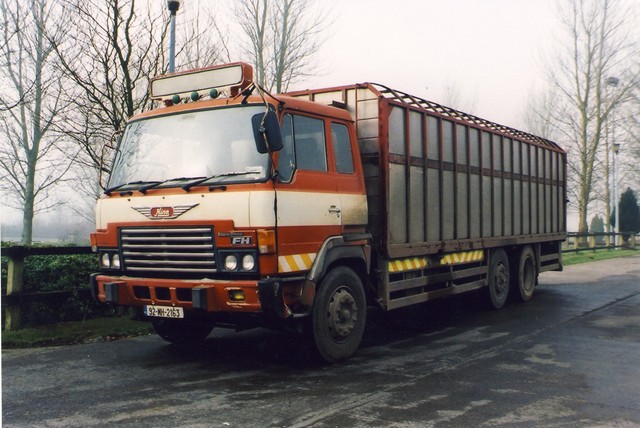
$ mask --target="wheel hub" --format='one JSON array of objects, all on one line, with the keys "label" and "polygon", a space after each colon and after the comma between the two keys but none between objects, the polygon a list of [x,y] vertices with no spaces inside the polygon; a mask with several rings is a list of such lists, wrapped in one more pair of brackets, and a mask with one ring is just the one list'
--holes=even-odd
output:
[{"label": "wheel hub", "polygon": [[496,291],[500,294],[504,293],[507,289],[509,285],[508,282],[508,275],[507,268],[501,262],[497,267],[496,271],[495,276]]},{"label": "wheel hub", "polygon": [[333,295],[330,300],[327,314],[328,320],[328,326],[332,337],[337,340],[341,340],[347,337],[353,330],[356,324],[357,318],[357,306],[354,298],[348,290],[340,287]]}]

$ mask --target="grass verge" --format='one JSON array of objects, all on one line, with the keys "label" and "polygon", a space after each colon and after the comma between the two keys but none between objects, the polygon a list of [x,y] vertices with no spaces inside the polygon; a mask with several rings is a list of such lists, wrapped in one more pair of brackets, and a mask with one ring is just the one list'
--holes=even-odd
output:
[{"label": "grass verge", "polygon": [[152,328],[149,323],[134,321],[127,316],[118,317],[102,318],[73,322],[65,322],[11,331],[2,331],[2,349],[22,348],[76,344],[102,340],[107,341],[115,340],[127,337],[146,335],[152,333]]},{"label": "grass verge", "polygon": [[563,265],[567,266],[570,265],[600,260],[631,256],[640,254],[640,251],[636,249],[626,249],[610,250],[606,249],[594,250],[587,250],[570,253],[563,253],[562,257]]}]

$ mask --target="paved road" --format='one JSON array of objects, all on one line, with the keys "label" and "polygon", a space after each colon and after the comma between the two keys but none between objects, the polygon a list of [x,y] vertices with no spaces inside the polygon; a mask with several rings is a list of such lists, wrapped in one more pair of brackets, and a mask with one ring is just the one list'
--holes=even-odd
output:
[{"label": "paved road", "polygon": [[512,303],[500,311],[487,311],[478,304],[478,294],[425,306],[420,314],[404,312],[372,314],[363,346],[354,358],[340,365],[325,365],[309,358],[309,353],[294,337],[262,330],[243,332],[215,331],[202,348],[187,350],[174,348],[155,336],[113,342],[44,349],[2,351],[2,426],[95,426],[342,427],[548,426],[552,427],[603,426],[640,427],[640,255],[636,257],[569,267],[563,273],[544,273],[533,300],[526,304]]}]

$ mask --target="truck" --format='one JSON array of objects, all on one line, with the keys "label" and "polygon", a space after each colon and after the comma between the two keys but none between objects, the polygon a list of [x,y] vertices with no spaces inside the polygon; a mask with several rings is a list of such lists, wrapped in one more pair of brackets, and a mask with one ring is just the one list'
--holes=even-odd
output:
[{"label": "truck", "polygon": [[311,337],[318,354],[329,363],[347,359],[357,351],[365,329],[368,307],[392,310],[476,290],[491,308],[500,309],[510,295],[524,302],[532,298],[540,272],[562,269],[561,243],[566,237],[566,152],[552,141],[471,115],[380,84],[366,83],[272,95],[253,80],[253,67],[244,63],[232,63],[151,78],[149,92],[157,107],[132,117],[115,145],[109,177],[96,209],[96,229],[89,238],[100,262],[100,271],[90,277],[94,298],[103,303],[132,307],[138,316],[149,321],[161,338],[178,345],[201,342],[217,327],[240,329],[259,327],[298,329]]}]

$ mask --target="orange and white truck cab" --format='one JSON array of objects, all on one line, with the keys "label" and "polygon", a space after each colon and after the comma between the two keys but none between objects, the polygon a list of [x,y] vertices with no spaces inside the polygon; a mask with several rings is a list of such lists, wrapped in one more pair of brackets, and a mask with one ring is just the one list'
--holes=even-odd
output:
[{"label": "orange and white truck cab", "polygon": [[[161,336],[172,342],[187,342],[204,338],[215,324],[239,327],[262,321],[307,317],[314,302],[316,281],[324,277],[333,260],[348,256],[364,266],[369,263],[366,199],[362,169],[351,116],[345,110],[282,96],[270,96],[252,82],[252,68],[243,62],[166,76],[150,81],[151,96],[164,105],[130,119],[118,145],[106,190],[97,205],[97,231],[91,235],[92,246],[99,255],[102,272],[92,276],[93,292],[100,302],[141,308]],[[342,291],[338,320],[334,322],[345,337],[357,326],[356,313],[364,310],[350,293]]]}]

